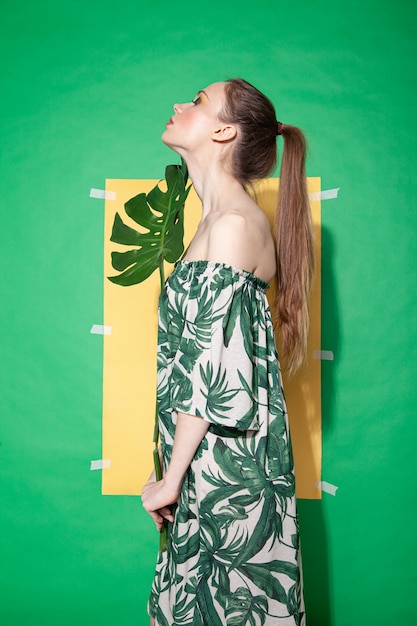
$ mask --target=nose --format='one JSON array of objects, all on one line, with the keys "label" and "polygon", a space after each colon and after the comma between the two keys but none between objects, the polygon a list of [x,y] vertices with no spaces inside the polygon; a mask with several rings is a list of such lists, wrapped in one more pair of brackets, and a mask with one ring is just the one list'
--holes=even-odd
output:
[{"label": "nose", "polygon": [[181,112],[183,108],[181,104],[174,104],[173,108],[176,114],[177,113],[181,113]]}]

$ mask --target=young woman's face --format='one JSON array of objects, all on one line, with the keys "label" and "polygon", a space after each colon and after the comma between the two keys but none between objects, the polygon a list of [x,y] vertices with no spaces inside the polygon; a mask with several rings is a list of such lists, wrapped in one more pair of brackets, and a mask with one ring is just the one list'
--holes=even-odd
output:
[{"label": "young woman's face", "polygon": [[181,154],[184,152],[189,152],[197,149],[210,141],[212,136],[219,124],[219,114],[223,107],[224,91],[225,83],[219,82],[213,84],[198,92],[193,101],[186,103],[174,105],[174,114],[166,125],[166,129],[162,136],[162,141],[167,145]]}]

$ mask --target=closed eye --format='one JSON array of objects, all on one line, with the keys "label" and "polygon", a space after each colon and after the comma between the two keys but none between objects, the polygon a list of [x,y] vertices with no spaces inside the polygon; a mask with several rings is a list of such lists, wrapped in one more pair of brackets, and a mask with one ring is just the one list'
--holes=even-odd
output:
[{"label": "closed eye", "polygon": [[198,96],[191,102],[195,105],[197,105],[201,103],[201,98],[202,97]]}]

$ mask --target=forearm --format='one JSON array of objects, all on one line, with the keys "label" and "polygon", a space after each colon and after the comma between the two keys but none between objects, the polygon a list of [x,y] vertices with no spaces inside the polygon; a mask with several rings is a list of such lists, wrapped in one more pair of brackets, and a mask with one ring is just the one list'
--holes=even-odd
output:
[{"label": "forearm", "polygon": [[209,423],[202,419],[201,417],[193,416],[179,412],[177,416],[177,421],[171,460],[165,474],[165,482],[175,488],[180,488],[185,474],[194,456],[197,449],[209,428]]},{"label": "forearm", "polygon": [[144,507],[154,519],[158,530],[161,530],[164,519],[173,522],[174,518],[171,511],[170,505],[176,502],[179,497],[184,476],[192,460],[199,445],[209,428],[209,423],[199,417],[178,413],[171,460],[162,480],[155,482],[154,472],[142,490],[142,502]]}]

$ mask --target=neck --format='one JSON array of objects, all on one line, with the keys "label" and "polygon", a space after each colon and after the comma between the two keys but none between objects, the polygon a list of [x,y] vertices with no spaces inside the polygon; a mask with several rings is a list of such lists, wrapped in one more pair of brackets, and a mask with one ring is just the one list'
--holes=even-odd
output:
[{"label": "neck", "polygon": [[197,159],[187,158],[186,161],[190,178],[193,184],[195,190],[202,203],[202,220],[209,214],[215,212],[221,212],[229,207],[232,199],[236,200],[236,195],[246,193],[240,182],[233,177],[214,160],[202,163]]}]

